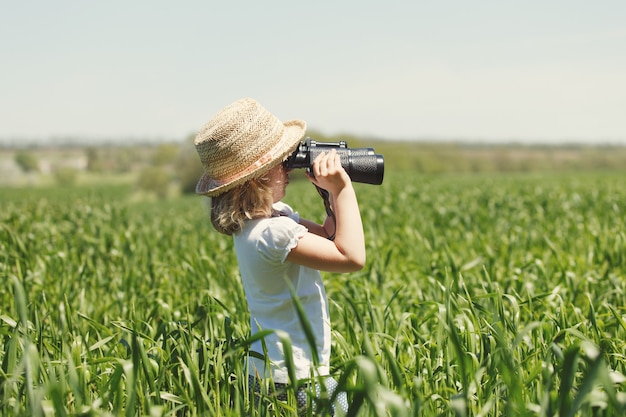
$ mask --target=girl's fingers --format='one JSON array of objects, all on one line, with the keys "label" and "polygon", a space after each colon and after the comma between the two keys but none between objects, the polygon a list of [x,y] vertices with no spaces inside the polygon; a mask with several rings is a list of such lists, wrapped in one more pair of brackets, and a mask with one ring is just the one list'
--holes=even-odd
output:
[{"label": "girl's fingers", "polygon": [[336,169],[338,169],[341,165],[340,155],[335,151],[333,149],[334,154],[333,159],[333,167]]},{"label": "girl's fingers", "polygon": [[312,170],[315,177],[324,176],[335,174],[341,165],[340,155],[333,148],[329,153],[321,152],[315,159],[312,165]]},{"label": "girl's fingers", "polygon": [[334,173],[336,166],[335,160],[337,155],[335,150],[333,148],[325,157],[324,164],[328,173]]},{"label": "girl's fingers", "polygon": [[315,159],[313,162],[312,167],[313,173],[315,177],[319,177],[321,174],[321,167],[323,163],[325,157],[325,153],[321,152]]},{"label": "girl's fingers", "polygon": [[316,166],[317,164],[317,174],[323,176],[327,175],[328,169],[328,158],[329,154],[323,152],[318,155],[318,160]]}]

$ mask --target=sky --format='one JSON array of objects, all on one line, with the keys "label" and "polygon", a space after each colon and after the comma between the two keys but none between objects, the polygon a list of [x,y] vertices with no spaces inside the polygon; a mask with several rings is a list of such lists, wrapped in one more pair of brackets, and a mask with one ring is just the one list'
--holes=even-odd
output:
[{"label": "sky", "polygon": [[305,119],[309,128],[330,136],[354,135],[379,139],[538,143],[626,143],[626,1],[539,0],[513,1],[368,1],[218,1],[113,0],[96,2],[31,0],[0,2],[0,142],[31,141],[50,143],[67,138],[86,140],[182,140],[194,134],[219,110],[239,98],[252,97],[282,120]]}]

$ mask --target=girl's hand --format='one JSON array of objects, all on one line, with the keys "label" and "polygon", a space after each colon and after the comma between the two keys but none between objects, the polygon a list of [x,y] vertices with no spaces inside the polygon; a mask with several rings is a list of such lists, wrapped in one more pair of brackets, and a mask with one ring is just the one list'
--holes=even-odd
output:
[{"label": "girl's hand", "polygon": [[308,174],[308,178],[317,186],[328,191],[331,195],[335,195],[345,187],[351,184],[351,180],[343,167],[342,168],[340,157],[334,148],[329,153],[321,152],[315,159],[312,164],[312,171],[313,175]]}]

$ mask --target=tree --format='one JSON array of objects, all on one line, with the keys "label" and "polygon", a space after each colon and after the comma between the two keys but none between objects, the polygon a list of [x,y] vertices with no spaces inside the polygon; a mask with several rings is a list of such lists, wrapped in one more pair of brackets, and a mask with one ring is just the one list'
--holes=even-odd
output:
[{"label": "tree", "polygon": [[159,166],[167,165],[175,162],[179,153],[179,149],[178,145],[172,144],[160,144],[155,150],[152,159],[152,164]]},{"label": "tree", "polygon": [[150,166],[143,168],[139,174],[137,185],[139,189],[150,192],[155,193],[157,197],[163,199],[167,197],[169,184],[169,176],[167,171],[161,167]]},{"label": "tree", "polygon": [[27,151],[18,151],[15,156],[15,161],[20,167],[24,172],[39,172],[39,161],[32,152]]},{"label": "tree", "polygon": [[75,185],[78,174],[78,170],[74,168],[70,167],[61,167],[56,169],[54,173],[54,178],[55,176],[56,181],[59,185],[68,186]]},{"label": "tree", "polygon": [[87,170],[91,172],[100,173],[104,171],[104,166],[103,159],[101,153],[96,147],[91,147],[86,150],[87,160]]},{"label": "tree", "polygon": [[193,142],[194,140],[194,135],[185,140],[180,150],[176,164],[175,162],[176,176],[179,181],[181,192],[186,193],[194,193],[196,184],[204,172]]}]

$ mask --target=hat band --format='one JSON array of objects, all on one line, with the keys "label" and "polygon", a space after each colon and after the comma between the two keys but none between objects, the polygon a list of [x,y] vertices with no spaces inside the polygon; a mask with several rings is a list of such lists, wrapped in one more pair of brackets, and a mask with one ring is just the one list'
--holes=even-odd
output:
[{"label": "hat band", "polygon": [[209,185],[210,189],[225,185],[245,176],[255,171],[272,160],[276,154],[278,154],[282,148],[287,137],[288,137],[287,130],[285,129],[280,141],[253,163],[243,170],[232,176],[224,178],[210,178]]}]

